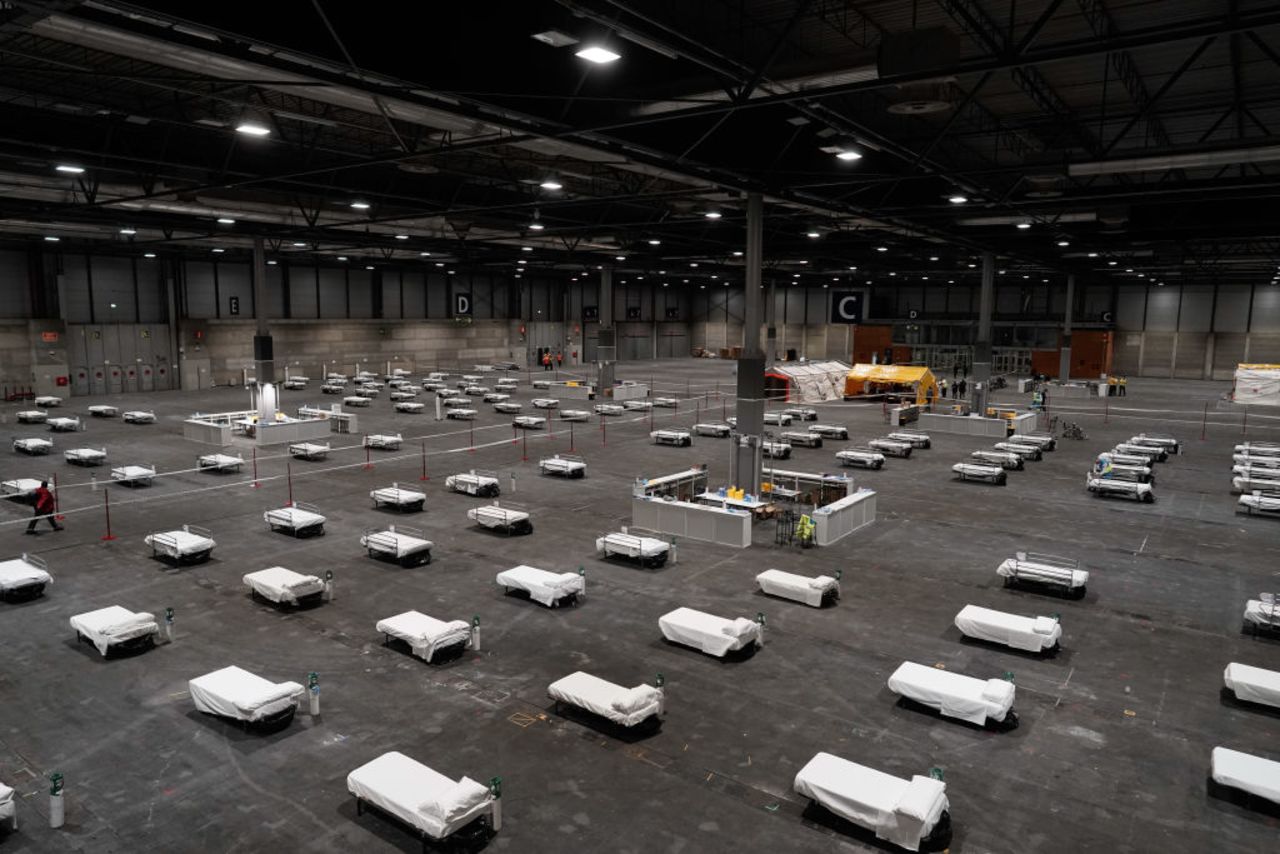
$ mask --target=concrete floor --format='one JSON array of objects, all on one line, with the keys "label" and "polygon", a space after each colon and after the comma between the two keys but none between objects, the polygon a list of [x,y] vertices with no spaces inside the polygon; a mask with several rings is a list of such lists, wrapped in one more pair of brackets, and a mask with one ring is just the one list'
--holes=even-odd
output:
[{"label": "concrete floor", "polygon": [[[831,549],[801,552],[772,545],[773,523],[763,523],[749,552],[682,542],[677,565],[647,572],[596,559],[593,538],[628,522],[631,479],[708,461],[714,477],[727,475],[727,441],[703,438],[686,450],[648,445],[648,419],[610,419],[604,445],[598,423],[575,426],[574,444],[591,466],[584,482],[538,477],[537,456],[570,447],[567,432],[530,434],[526,464],[505,417],[480,404],[473,454],[465,425],[393,413],[385,396],[360,415],[363,429],[428,437],[427,511],[408,519],[437,543],[432,565],[408,571],[367,559],[356,542],[363,527],[396,520],[370,508],[369,489],[420,477],[417,441],[400,454],[375,452],[372,471],[357,446],[318,463],[292,462],[294,497],[317,504],[329,518],[326,537],[299,541],[267,530],[261,512],[286,500],[285,457],[260,458],[259,476],[176,473],[143,490],[111,489],[114,542],[103,542],[102,493],[87,486],[92,471],[63,464],[61,449],[105,445],[114,463],[153,462],[162,472],[190,469],[204,448],[180,436],[187,413],[244,407],[244,390],[126,395],[109,402],[154,408],[162,418],[152,427],[88,418],[85,433],[55,436],[56,457],[6,456],[2,478],[58,473],[67,532],[22,536],[26,508],[0,501],[0,556],[31,550],[46,558],[56,581],[39,601],[0,607],[0,779],[20,790],[21,831],[1,838],[5,851],[413,851],[418,843],[401,827],[372,814],[356,817],[345,774],[386,750],[401,750],[454,777],[504,778],[504,825],[490,852],[882,851],[874,839],[809,813],[790,787],[795,773],[816,751],[828,751],[903,776],[945,768],[958,852],[1253,852],[1274,847],[1280,820],[1206,795],[1209,750],[1219,744],[1280,759],[1280,715],[1223,704],[1220,671],[1231,660],[1280,670],[1280,644],[1240,635],[1244,600],[1280,586],[1280,520],[1237,516],[1228,475],[1240,414],[1211,415],[1207,440],[1199,442],[1201,405],[1220,396],[1223,385],[1134,380],[1103,418],[1101,401],[1066,406],[1089,433],[995,487],[954,482],[948,467],[985,442],[935,434],[934,448],[854,477],[879,492],[880,520]],[[280,681],[320,672],[324,712],[271,737],[253,737],[193,711],[187,679],[233,663]],[[899,706],[884,681],[904,659],[985,677],[1015,672],[1020,729],[996,734]],[[666,674],[669,714],[659,734],[629,744],[551,714],[545,685],[578,668],[627,685]],[[1155,505],[1094,498],[1083,489],[1083,473],[1095,453],[1140,430],[1170,430],[1185,441],[1186,453],[1159,467]],[[769,615],[769,645],[748,660],[729,664],[662,641],[656,617],[682,604],[727,615]],[[73,639],[68,616],[110,604],[177,615],[177,642],[129,659],[105,660]],[[485,650],[437,667],[381,646],[374,622],[411,607],[442,618],[482,617]],[[1047,661],[961,641],[951,619],[965,602],[1028,614],[1062,614],[1064,652]],[[508,540],[468,526],[464,512],[478,500],[445,492],[444,475],[477,466],[517,477],[516,500],[533,508],[535,534]],[[994,568],[1019,547],[1080,557],[1093,574],[1087,598],[1077,602],[1002,589]],[[300,613],[282,613],[248,598],[240,576],[273,565],[338,577],[337,601]],[[587,572],[589,597],[577,608],[551,610],[501,594],[493,574],[517,563]],[[811,574],[844,569],[844,599],[823,611],[754,593],[753,575],[770,566]],[[692,361],[622,364],[618,373],[684,394],[732,388],[731,363]],[[210,527],[219,543],[209,564],[175,571],[151,559],[143,535],[189,522]],[[884,432],[879,406],[836,405],[822,419],[847,424],[856,443]],[[47,773],[67,775],[67,826],[47,829]],[[839,442],[795,451],[790,468],[831,471]],[[1250,438],[1278,440],[1280,421],[1249,417]],[[3,405],[9,434],[45,436],[44,428],[13,424],[16,405]],[[314,392],[286,393],[285,404],[333,401]],[[692,406],[664,418],[691,424]],[[64,411],[102,401],[74,398]]]}]

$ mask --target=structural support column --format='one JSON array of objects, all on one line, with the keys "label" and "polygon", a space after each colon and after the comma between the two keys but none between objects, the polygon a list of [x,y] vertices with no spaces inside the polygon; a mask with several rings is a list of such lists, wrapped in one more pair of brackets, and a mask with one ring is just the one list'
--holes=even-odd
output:
[{"label": "structural support column", "polygon": [[766,368],[771,368],[776,360],[777,344],[776,311],[776,280],[771,278],[766,291],[765,320],[766,326],[766,339],[765,360]]},{"label": "structural support column", "polygon": [[974,353],[971,401],[973,411],[981,414],[985,414],[988,386],[990,381],[992,357],[991,334],[994,292],[995,259],[992,253],[988,252],[983,254],[977,337],[974,347]]},{"label": "structural support column", "polygon": [[616,332],[614,328],[613,289],[612,269],[607,268],[601,272],[598,303],[599,323],[597,342],[597,397],[612,397],[613,391],[616,356]]},{"label": "structural support column", "polygon": [[743,345],[737,364],[736,403],[735,412],[737,420],[730,474],[731,484],[754,494],[758,492],[761,483],[764,400],[764,376],[765,362],[760,349],[760,339],[762,291],[761,282],[763,219],[763,196],[752,192],[747,199],[747,225],[745,261]]},{"label": "structural support column", "polygon": [[1065,382],[1070,379],[1073,310],[1075,287],[1075,274],[1069,274],[1067,278],[1066,299],[1064,313],[1064,321],[1058,375],[1060,381]]},{"label": "structural support column", "polygon": [[273,344],[267,319],[268,304],[267,300],[265,250],[263,237],[254,237],[253,264],[253,279],[256,332],[253,343],[259,419],[273,421],[277,408],[277,392],[275,386]]}]

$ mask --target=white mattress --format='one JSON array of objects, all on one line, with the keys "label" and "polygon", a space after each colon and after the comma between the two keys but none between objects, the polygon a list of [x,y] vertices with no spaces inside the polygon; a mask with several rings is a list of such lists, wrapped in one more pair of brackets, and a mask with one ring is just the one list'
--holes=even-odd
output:
[{"label": "white mattress", "polygon": [[514,417],[513,422],[515,426],[531,429],[541,429],[545,427],[547,419],[543,417],[527,415]]},{"label": "white mattress", "polygon": [[728,652],[741,649],[759,639],[759,627],[756,622],[745,618],[728,619],[692,609],[681,607],[659,617],[660,629],[667,640],[696,648],[707,654],[723,658]]},{"label": "white mattress", "polygon": [[419,413],[423,411],[425,407],[424,403],[414,402],[397,402],[394,407],[397,411],[407,413]]},{"label": "white mattress", "polygon": [[558,407],[559,403],[558,399],[544,398],[535,398],[531,400],[531,404],[534,408],[547,409]]},{"label": "white mattress", "polygon": [[519,565],[510,569],[497,573],[496,583],[505,588],[526,591],[532,600],[549,607],[559,600],[572,594],[585,592],[585,579],[574,572],[556,573],[525,565]]},{"label": "white mattress", "polygon": [[107,455],[105,449],[80,448],[64,451],[64,457],[68,462],[92,463],[99,463],[105,460]]},{"label": "white mattress", "polygon": [[1036,652],[1052,648],[1060,639],[1062,632],[1059,622],[1051,617],[1026,617],[967,604],[955,617],[955,625],[966,636],[1004,645],[1021,650]]},{"label": "white mattress", "polygon": [[782,410],[785,413],[796,419],[805,420],[816,420],[818,414],[816,410],[811,408],[795,407]]},{"label": "white mattress", "polygon": [[434,546],[433,542],[422,538],[390,530],[362,535],[360,542],[362,547],[375,552],[392,555],[398,559],[403,558],[422,551],[428,551]]},{"label": "white mattress", "polygon": [[653,406],[664,408],[677,408],[679,402],[677,398],[667,397],[655,397],[652,401]]},{"label": "white mattress", "polygon": [[156,471],[153,467],[138,465],[127,465],[112,468],[112,479],[122,481],[145,480],[155,477]]},{"label": "white mattress", "polygon": [[367,407],[371,405],[369,398],[356,395],[346,396],[343,399],[343,404],[350,407]]},{"label": "white mattress", "polygon": [[565,421],[586,422],[589,418],[591,413],[586,410],[566,409],[560,411],[560,419]]},{"label": "white mattress", "polygon": [[522,408],[520,404],[516,403],[502,402],[495,403],[493,407],[495,411],[507,414],[520,412]]},{"label": "white mattress", "polygon": [[885,458],[883,454],[873,450],[844,449],[836,453],[837,460],[843,463],[846,462],[856,463],[867,466],[883,465]]},{"label": "white mattress", "polygon": [[437,650],[462,642],[470,644],[470,625],[462,620],[442,621],[416,611],[412,610],[376,622],[377,631],[406,642],[411,647],[413,654],[430,662]]},{"label": "white mattress", "polygon": [[827,438],[831,438],[848,439],[848,430],[844,426],[821,424],[812,424],[807,427],[807,431]]},{"label": "white mattress", "polygon": [[566,474],[579,471],[585,471],[586,467],[585,461],[581,460],[572,460],[563,458],[558,455],[550,458],[544,458],[539,461],[540,470],[545,472],[549,471]]},{"label": "white mattress", "polygon": [[200,456],[198,459],[198,467],[204,469],[225,470],[238,468],[244,464],[244,460],[240,457],[217,453]]},{"label": "white mattress", "polygon": [[785,431],[780,434],[780,438],[791,444],[812,447],[821,447],[823,443],[823,436],[815,432]]},{"label": "white mattress", "polygon": [[251,722],[273,715],[297,703],[297,696],[305,689],[296,682],[273,683],[236,666],[229,666],[189,681],[189,690],[196,708],[203,712]]},{"label": "white mattress", "polygon": [[216,544],[212,538],[184,530],[179,529],[153,534],[148,534],[143,541],[157,552],[174,557],[182,557],[212,549]]},{"label": "white mattress", "polygon": [[855,824],[875,832],[876,837],[912,851],[917,851],[922,840],[927,838],[949,806],[944,782],[916,774],[908,781],[827,753],[818,753],[796,775],[793,787],[798,794],[810,798],[833,813]]},{"label": "white mattress", "polygon": [[1003,577],[1015,577],[1026,580],[1044,583],[1052,583],[1071,588],[1083,587],[1088,584],[1089,574],[1086,570],[1065,568],[1016,558],[1010,558],[1003,561],[997,568],[997,574]]},{"label": "white mattress", "polygon": [[62,401],[62,398],[55,396],[42,395],[34,397],[34,403],[38,406],[43,406],[48,407],[61,405]]},{"label": "white mattress", "polygon": [[1118,481],[1113,479],[1097,478],[1090,476],[1087,480],[1088,487],[1093,490],[1115,494],[1121,494],[1143,496],[1154,493],[1151,484],[1129,481]]},{"label": "white mattress", "polygon": [[445,413],[446,418],[456,420],[473,420],[477,414],[477,410],[468,408],[448,408]]},{"label": "white mattress", "polygon": [[608,534],[596,540],[597,551],[609,555],[621,555],[633,558],[650,558],[665,554],[669,551],[669,544],[661,539],[639,536],[617,532]]},{"label": "white mattress", "polygon": [[147,635],[158,635],[159,628],[153,614],[145,612],[133,612],[121,606],[115,605],[72,616],[69,621],[72,629],[89,639],[98,650],[102,656],[106,656],[112,645]]},{"label": "white mattress", "polygon": [[653,408],[652,404],[648,401],[644,400],[628,400],[623,403],[624,409],[635,411],[647,411]]},{"label": "white mattress", "polygon": [[426,496],[423,492],[401,488],[393,484],[393,486],[375,489],[370,492],[370,496],[377,505],[386,504],[398,506],[406,506],[418,503],[425,502]]},{"label": "white mattress", "polygon": [[1037,460],[1041,459],[1041,450],[1038,446],[1031,444],[1021,444],[1013,442],[1001,441],[993,444],[993,449],[1017,454],[1022,457]]},{"label": "white mattress", "polygon": [[402,438],[400,434],[367,434],[364,439],[364,443],[367,447],[385,449],[395,449],[399,448],[402,442]]},{"label": "white mattress", "polygon": [[80,420],[76,417],[57,417],[49,418],[46,422],[51,429],[58,431],[69,431],[78,430],[80,426]]},{"label": "white mattress", "polygon": [[661,689],[643,684],[632,688],[623,687],[579,670],[548,685],[548,695],[555,701],[586,710],[624,727],[634,726],[654,715],[661,715],[663,710],[664,693]]},{"label": "white mattress", "polygon": [[475,494],[480,490],[487,487],[496,487],[500,484],[496,477],[465,473],[450,476],[446,478],[446,486],[451,489],[470,494]]},{"label": "white mattress", "polygon": [[792,417],[784,412],[766,412],[763,416],[763,423],[768,424],[782,426],[786,426],[792,423]]},{"label": "white mattress", "polygon": [[703,422],[693,425],[693,431],[699,435],[704,435],[721,437],[728,436],[732,429],[728,424]]},{"label": "white mattress", "polygon": [[23,497],[32,495],[40,486],[42,482],[40,479],[30,478],[15,478],[17,479],[7,480],[0,483],[0,488],[4,495],[12,497]]},{"label": "white mattress", "polygon": [[625,410],[623,406],[615,404],[599,404],[594,407],[595,413],[602,415],[621,415]]},{"label": "white mattress", "polygon": [[14,790],[10,787],[0,783],[0,820],[9,821],[15,816],[14,794]]},{"label": "white mattress", "polygon": [[1216,783],[1241,790],[1273,802],[1280,803],[1280,762],[1218,746],[1213,749],[1211,756],[1211,776]]},{"label": "white mattress", "polygon": [[868,440],[868,446],[877,450],[886,451],[909,456],[912,449],[910,444],[882,438]]},{"label": "white mattress", "polygon": [[1265,626],[1280,627],[1280,604],[1269,604],[1259,600],[1247,600],[1243,620],[1247,622]]},{"label": "white mattress", "polygon": [[48,418],[48,414],[41,410],[25,410],[16,413],[16,418],[19,423],[45,423]]},{"label": "white mattress", "polygon": [[1245,454],[1235,454],[1232,458],[1233,462],[1237,464],[1261,468],[1270,468],[1275,469],[1280,468],[1280,457],[1270,457]]},{"label": "white mattress", "polygon": [[650,433],[650,437],[657,443],[662,444],[683,444],[691,439],[691,435],[686,431],[666,429],[660,429]]},{"label": "white mattress", "polygon": [[1261,494],[1242,494],[1239,499],[1238,504],[1244,507],[1263,512],[1280,512],[1280,496],[1267,495]]},{"label": "white mattress", "polygon": [[52,582],[52,578],[46,570],[21,558],[0,561],[0,591],[6,591],[16,588],[33,584],[48,584]]},{"label": "white mattress", "polygon": [[482,400],[487,403],[500,403],[509,400],[510,395],[499,391],[492,391],[484,394]]},{"label": "white mattress", "polygon": [[1232,483],[1233,492],[1242,493],[1260,491],[1280,491],[1280,471],[1276,471],[1272,477],[1262,475],[1238,476],[1233,478]]},{"label": "white mattress", "polygon": [[931,708],[939,710],[943,716],[958,718],[982,726],[988,720],[1003,721],[1013,704],[1016,693],[1014,683],[1000,679],[979,679],[911,662],[904,662],[889,678],[888,687],[896,693]]},{"label": "white mattress", "polygon": [[1227,665],[1224,671],[1224,685],[1234,693],[1239,700],[1280,707],[1280,672],[1234,662]]},{"label": "white mattress", "polygon": [[767,594],[800,602],[815,607],[821,607],[823,598],[828,592],[834,590],[837,599],[840,594],[840,583],[836,578],[824,575],[813,578],[775,569],[768,569],[756,576],[756,582],[760,589]]},{"label": "white mattress", "polygon": [[492,505],[470,508],[466,513],[469,519],[484,527],[493,528],[509,527],[521,522],[529,520],[530,516],[528,512],[510,509]]},{"label": "white mattress", "polygon": [[155,421],[156,417],[154,413],[149,411],[144,411],[132,410],[130,411],[125,411],[122,416],[125,421],[131,423],[150,423]]},{"label": "white mattress", "polygon": [[322,592],[325,584],[318,576],[301,574],[280,566],[276,566],[243,575],[243,581],[251,590],[274,602],[296,604],[299,598]]},{"label": "white mattress", "polygon": [[1004,469],[1000,466],[961,462],[952,465],[952,471],[961,476],[962,479],[979,479],[997,482],[1004,480],[1007,476]]},{"label": "white mattress", "polygon": [[327,455],[330,449],[329,444],[308,443],[304,443],[289,444],[288,451],[292,456],[300,458],[314,458]]},{"label": "white mattress", "polygon": [[442,839],[491,809],[492,796],[487,788],[465,776],[458,783],[399,752],[392,751],[384,754],[354,770],[347,776],[347,786],[350,793],[421,831],[433,839]]},{"label": "white mattress", "polygon": [[982,462],[1000,466],[1007,469],[1018,469],[1022,467],[1021,457],[1010,452],[1004,452],[992,450],[978,450],[971,452],[971,458]]},{"label": "white mattress", "polygon": [[1242,444],[1237,444],[1234,449],[1235,453],[1252,455],[1257,456],[1276,457],[1280,456],[1280,443],[1244,443]]},{"label": "white mattress", "polygon": [[48,453],[53,447],[53,442],[47,439],[36,437],[14,439],[13,446],[16,450],[20,450],[29,453]]}]

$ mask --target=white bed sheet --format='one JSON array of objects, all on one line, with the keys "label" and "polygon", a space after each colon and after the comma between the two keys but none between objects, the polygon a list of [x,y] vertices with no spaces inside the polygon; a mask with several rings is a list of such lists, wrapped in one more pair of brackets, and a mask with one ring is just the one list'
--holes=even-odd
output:
[{"label": "white bed sheet", "polygon": [[769,569],[756,575],[757,586],[766,594],[801,602],[813,607],[821,607],[824,596],[834,589],[836,598],[840,596],[840,583],[836,578],[829,576],[808,577],[775,569]]},{"label": "white bed sheet", "polygon": [[395,410],[404,413],[414,414],[421,413],[425,408],[425,404],[418,402],[403,402],[397,402],[394,406]]},{"label": "white bed sheet", "polygon": [[586,463],[582,460],[572,460],[563,458],[557,455],[549,458],[544,458],[539,461],[539,469],[544,472],[554,472],[567,475],[578,472],[586,472]]},{"label": "white bed sheet", "polygon": [[693,431],[699,435],[706,436],[725,437],[729,435],[732,429],[728,424],[708,422],[693,424]]},{"label": "white bed sheet", "polygon": [[487,488],[497,488],[500,484],[496,477],[466,473],[446,477],[446,487],[456,491],[474,495]]},{"label": "white bed sheet", "polygon": [[102,656],[106,656],[111,645],[147,635],[159,635],[159,627],[153,614],[145,612],[133,612],[121,606],[115,605],[72,616],[69,621],[72,629],[85,636],[95,646]]},{"label": "white bed sheet", "polygon": [[264,512],[264,519],[270,526],[290,528],[295,530],[324,524],[327,518],[319,513],[293,506],[286,507],[276,508]]},{"label": "white bed sheet", "polygon": [[48,584],[52,582],[52,578],[46,570],[21,558],[0,561],[0,591],[8,591],[15,588],[39,583]]},{"label": "white bed sheet", "polygon": [[1276,803],[1280,803],[1280,762],[1218,746],[1213,749],[1211,756],[1211,775],[1214,782],[1241,790]]},{"label": "white bed sheet", "polygon": [[556,573],[525,565],[519,565],[497,574],[496,581],[500,586],[527,592],[532,600],[550,608],[557,600],[585,591],[585,579],[574,572]]},{"label": "white bed sheet", "polygon": [[425,550],[429,551],[435,546],[433,542],[422,538],[389,530],[362,535],[360,544],[367,549],[385,554],[389,554],[400,559]]},{"label": "white bed sheet", "polygon": [[490,505],[468,509],[467,515],[469,519],[484,527],[493,528],[511,527],[521,522],[528,522],[530,517],[529,512]]},{"label": "white bed sheet", "polygon": [[1004,720],[1014,702],[1016,691],[1013,683],[1000,679],[981,679],[911,662],[905,662],[889,677],[888,686],[892,691],[931,708],[938,709],[944,716],[957,718],[978,725],[984,725],[988,718],[998,722]]},{"label": "white bed sheet", "polygon": [[145,423],[151,423],[156,421],[156,417],[153,412],[147,411],[131,410],[123,413],[122,417],[125,422],[138,424]]},{"label": "white bed sheet", "polygon": [[378,621],[375,627],[377,631],[406,642],[411,648],[414,655],[430,662],[436,651],[461,642],[470,645],[470,624],[461,620],[443,621],[412,610]]},{"label": "white bed sheet", "polygon": [[1052,648],[1060,640],[1062,632],[1059,622],[1049,617],[1027,617],[967,604],[955,617],[955,625],[966,636],[1008,646],[1015,649],[1037,652]]},{"label": "white bed sheet", "polygon": [[555,701],[586,710],[624,727],[634,726],[654,715],[661,715],[663,710],[664,693],[661,689],[643,684],[632,688],[624,687],[579,670],[548,685],[548,695]]},{"label": "white bed sheet", "polygon": [[203,712],[251,722],[273,715],[297,703],[297,697],[305,689],[299,684],[291,681],[274,683],[234,665],[189,680],[189,691],[196,708]]},{"label": "white bed sheet", "polygon": [[14,449],[30,454],[47,454],[53,449],[53,441],[37,437],[16,438],[13,442]]},{"label": "white bed sheet", "polygon": [[1224,670],[1224,685],[1234,693],[1238,699],[1248,702],[1280,707],[1280,672],[1261,668],[1232,661]]},{"label": "white bed sheet", "polygon": [[997,574],[1003,577],[1015,577],[1026,580],[1058,584],[1065,587],[1074,588],[1086,586],[1090,577],[1087,570],[1071,569],[1038,563],[1033,560],[1020,560],[1016,558],[1010,558],[1003,561],[997,568]]},{"label": "white bed sheet", "polygon": [[670,548],[668,543],[660,539],[615,532],[596,539],[596,545],[597,551],[608,555],[621,555],[632,558],[651,558],[666,554]]},{"label": "white bed sheet", "polygon": [[74,431],[79,429],[81,425],[80,419],[76,417],[57,417],[49,418],[46,422],[51,429],[57,431]]},{"label": "white bed sheet", "polygon": [[660,629],[667,640],[696,648],[707,654],[721,658],[729,652],[741,649],[759,639],[759,627],[756,622],[745,618],[727,619],[693,609],[681,607],[659,617]]},{"label": "white bed sheet", "polygon": [[369,494],[377,505],[387,504],[402,507],[425,502],[426,496],[423,492],[401,488],[396,486],[373,489]]},{"label": "white bed sheet", "polygon": [[18,423],[26,423],[31,424],[46,423],[48,419],[48,413],[42,410],[24,410],[16,413],[16,419]]},{"label": "white bed sheet", "polygon": [[234,456],[218,453],[203,455],[198,458],[198,467],[202,469],[210,469],[219,471],[236,469],[244,465],[244,461],[242,457]]},{"label": "white bed sheet", "polygon": [[296,604],[299,598],[322,592],[325,584],[318,576],[301,574],[280,566],[275,566],[243,575],[243,582],[253,591],[273,602],[281,603]]},{"label": "white bed sheet", "polygon": [[7,480],[0,483],[0,487],[5,496],[13,498],[22,498],[30,496],[39,488],[42,482],[40,479],[32,478],[15,478],[17,479]]},{"label": "white bed sheet", "polygon": [[152,467],[137,465],[126,465],[113,468],[111,475],[113,480],[127,482],[153,479],[157,471]]},{"label": "white bed sheet", "polygon": [[84,463],[102,463],[106,458],[106,454],[105,449],[80,448],[64,451],[64,458],[67,462]]},{"label": "white bed sheet", "polygon": [[144,538],[144,542],[158,552],[174,557],[185,557],[203,551],[212,549],[216,544],[212,538],[184,530],[179,529],[153,534],[149,534]]},{"label": "white bed sheet", "polygon": [[101,417],[113,417],[117,415],[119,411],[117,407],[109,405],[100,405],[91,405],[86,409],[90,414]]},{"label": "white bed sheet", "polygon": [[351,772],[347,779],[348,790],[353,795],[396,817],[434,839],[442,839],[492,809],[492,795],[486,787],[466,777],[457,782],[399,752],[391,751],[382,755]]},{"label": "white bed sheet", "polygon": [[1244,614],[1243,621],[1265,626],[1280,626],[1280,605],[1271,605],[1259,600],[1247,600]]}]

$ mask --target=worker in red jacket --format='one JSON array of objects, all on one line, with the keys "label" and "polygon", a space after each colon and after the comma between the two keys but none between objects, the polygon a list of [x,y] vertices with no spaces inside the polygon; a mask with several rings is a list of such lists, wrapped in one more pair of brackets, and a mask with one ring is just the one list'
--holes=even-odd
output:
[{"label": "worker in red jacket", "polygon": [[26,534],[37,535],[36,527],[41,518],[47,519],[52,528],[56,531],[60,531],[64,528],[56,523],[53,514],[55,507],[54,498],[48,487],[48,482],[43,480],[35,492],[35,499],[34,516],[26,530]]}]

